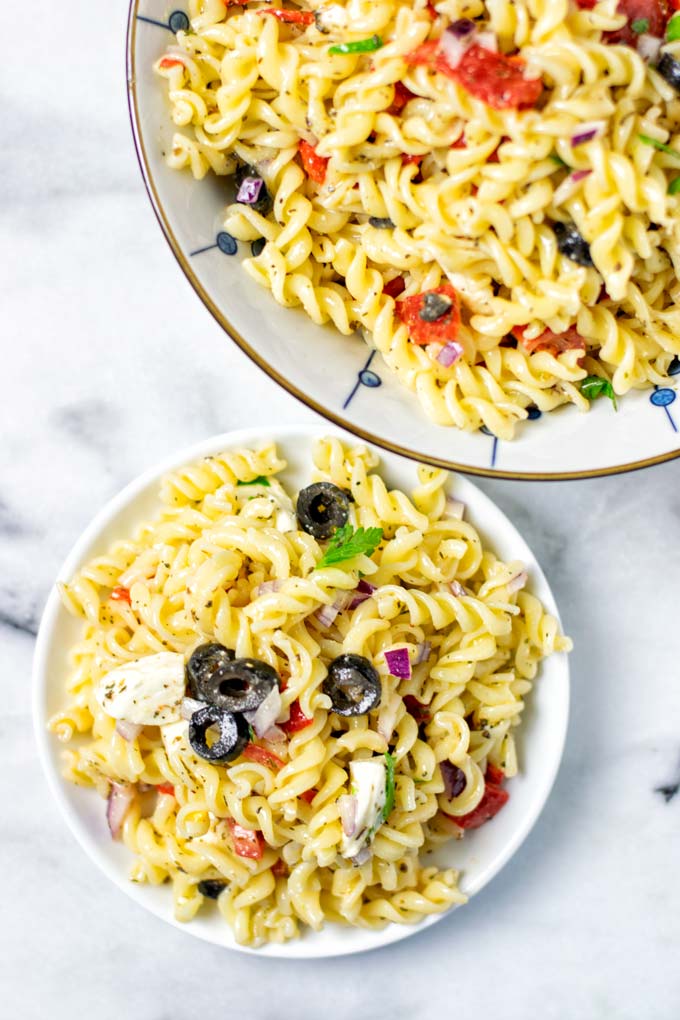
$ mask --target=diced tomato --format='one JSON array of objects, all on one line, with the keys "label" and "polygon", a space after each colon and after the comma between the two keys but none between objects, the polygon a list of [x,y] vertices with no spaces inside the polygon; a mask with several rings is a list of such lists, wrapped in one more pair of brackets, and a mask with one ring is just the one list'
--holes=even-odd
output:
[{"label": "diced tomato", "polygon": [[315,796],[317,795],[318,791],[316,788],[311,788],[298,796],[303,800],[307,803],[311,803]]},{"label": "diced tomato", "polygon": [[419,166],[423,159],[424,159],[424,155],[420,154],[410,154],[402,153],[402,164],[404,165],[415,164]]},{"label": "diced tomato", "polygon": [[462,816],[445,815],[460,827],[467,830],[481,827],[486,822],[495,816],[509,800],[509,793],[499,785],[504,776],[501,770],[489,764],[485,778],[485,791],[479,804],[470,812]]},{"label": "diced tomato", "polygon": [[648,26],[645,33],[658,37],[664,36],[669,13],[667,4],[662,0],[619,0],[617,7],[617,13],[626,16],[628,20],[621,29],[610,32],[603,33],[603,41],[612,44],[625,44],[637,49],[639,35],[632,29],[632,23],[639,20],[648,20]]},{"label": "diced tomato", "polygon": [[279,858],[274,864],[271,869],[274,876],[278,877],[282,877],[288,875],[288,868],[283,859]]},{"label": "diced tomato", "polygon": [[435,20],[439,17],[439,13],[431,2],[428,0],[425,9],[430,16]]},{"label": "diced tomato", "polygon": [[526,351],[531,354],[540,351],[546,351],[556,356],[570,350],[580,350],[585,353],[586,347],[584,340],[577,331],[575,327],[570,327],[564,333],[556,334],[548,328],[535,338],[530,340],[526,339],[524,335],[527,326],[516,326],[512,328],[512,333]]},{"label": "diced tomato", "polygon": [[305,728],[313,723],[313,717],[306,717],[302,711],[299,701],[296,700],[290,704],[290,716],[288,721],[280,724],[280,728],[288,735],[295,733]]},{"label": "diced tomato", "polygon": [[304,140],[301,140],[299,144],[299,151],[304,169],[308,176],[317,183],[323,184],[325,180],[326,172],[329,159],[319,156],[314,147]]},{"label": "diced tomato", "polygon": [[[417,345],[425,345],[435,342],[443,344],[456,339],[460,323],[460,305],[457,291],[448,283],[424,293],[414,295],[397,302],[397,312],[402,321],[409,328],[409,336],[412,342]],[[425,299],[428,294],[438,294],[449,298],[451,302],[449,309],[439,318],[434,321],[426,321],[421,317],[420,312],[425,306]]]},{"label": "diced tomato", "polygon": [[253,743],[249,743],[243,752],[242,757],[249,761],[256,762],[274,770],[284,767],[285,763],[282,759],[269,749],[260,746]]},{"label": "diced tomato", "polygon": [[576,0],[576,3],[579,8],[589,10],[593,9],[600,0]]},{"label": "diced tomato", "polygon": [[226,819],[230,830],[235,853],[240,857],[258,860],[262,858],[265,844],[264,838],[261,832],[247,829],[243,827],[233,819]]},{"label": "diced tomato", "polygon": [[165,69],[177,66],[185,66],[182,60],[177,59],[169,57],[163,57],[159,63],[159,68]]},{"label": "diced tomato", "polygon": [[451,146],[452,149],[467,149],[467,143],[464,135],[461,135]]},{"label": "diced tomato", "polygon": [[428,706],[417,699],[412,695],[405,695],[403,700],[408,712],[412,715],[419,725],[429,721],[431,717]]},{"label": "diced tomato", "polygon": [[405,290],[406,286],[403,276],[397,276],[383,285],[383,293],[393,298],[397,298]]},{"label": "diced tomato", "polygon": [[112,590],[110,597],[111,599],[117,601],[124,601],[131,605],[131,596],[128,587],[118,586]]},{"label": "diced tomato", "polygon": [[156,788],[159,793],[175,796],[175,789],[173,785],[168,783],[162,783],[164,784],[159,784]]},{"label": "diced tomato", "polygon": [[521,109],[534,106],[542,91],[542,81],[538,78],[528,79],[523,76],[523,63],[517,58],[494,52],[476,44],[469,47],[456,67],[451,66],[440,48],[439,40],[424,43],[405,57],[409,64],[425,65],[455,80],[471,94],[495,109]]},{"label": "diced tomato", "polygon": [[314,14],[310,11],[294,10],[275,8],[261,9],[257,13],[261,15],[271,15],[282,22],[310,25],[314,23]]},{"label": "diced tomato", "polygon": [[394,86],[394,96],[392,104],[388,107],[386,112],[392,114],[398,114],[415,95],[401,82],[397,81]]}]

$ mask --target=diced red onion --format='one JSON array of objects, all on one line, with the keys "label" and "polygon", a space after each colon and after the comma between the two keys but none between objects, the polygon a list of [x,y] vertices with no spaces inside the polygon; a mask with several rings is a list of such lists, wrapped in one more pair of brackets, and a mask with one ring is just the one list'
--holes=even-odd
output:
[{"label": "diced red onion", "polygon": [[111,835],[114,840],[119,839],[125,817],[135,796],[134,788],[128,784],[112,782],[107,802],[106,816]]},{"label": "diced red onion", "polygon": [[337,804],[343,831],[346,837],[352,837],[356,830],[356,824],[358,804],[356,796],[344,794],[338,798]]},{"label": "diced red onion", "polygon": [[115,728],[116,733],[128,742],[137,738],[144,727],[140,724],[134,724],[120,719],[116,721]]},{"label": "diced red onion", "polygon": [[429,641],[426,641],[418,646],[418,652],[415,661],[416,664],[420,664],[429,660],[431,653],[431,645]]},{"label": "diced red onion", "polygon": [[371,595],[377,590],[377,586],[369,582],[362,578],[359,581],[357,585],[356,591],[370,595]]},{"label": "diced red onion", "polygon": [[475,43],[480,46],[492,52],[498,52],[498,40],[494,33],[489,31],[477,33],[475,39]]},{"label": "diced red onion", "polygon": [[327,628],[331,626],[335,620],[340,610],[333,605],[324,605],[317,610],[314,615],[323,628]]},{"label": "diced red onion", "polygon": [[371,859],[372,854],[370,849],[367,845],[366,847],[364,847],[351,859],[354,865],[361,866],[369,860]]},{"label": "diced red onion", "polygon": [[263,178],[253,177],[247,177],[243,179],[236,196],[237,202],[245,204],[255,204],[258,200],[264,184]]},{"label": "diced red onion", "polygon": [[455,363],[463,354],[463,348],[457,341],[449,341],[440,350],[436,357],[436,361],[444,367],[449,367]]},{"label": "diced red onion", "polygon": [[180,704],[180,715],[182,719],[189,720],[196,712],[205,707],[205,703],[196,699],[185,697]]},{"label": "diced red onion", "polygon": [[555,205],[560,205],[567,201],[576,191],[581,180],[588,176],[592,172],[589,170],[580,170],[573,173],[564,179],[561,183],[555,190],[553,197],[553,201]]},{"label": "diced red onion", "polygon": [[596,137],[603,128],[605,124],[601,121],[595,121],[582,124],[578,131],[571,139],[571,147],[576,147],[589,141]]},{"label": "diced red onion", "polygon": [[467,780],[464,771],[446,760],[439,763],[445,788],[444,791],[446,798],[451,799],[460,795],[464,791],[467,784]]},{"label": "diced red onion", "polygon": [[583,169],[575,171],[570,175],[573,181],[580,181],[588,176],[593,172],[589,169]]},{"label": "diced red onion", "polygon": [[269,743],[276,744],[284,743],[287,739],[285,732],[276,725],[273,725],[263,734],[262,739]]},{"label": "diced red onion", "polygon": [[515,575],[507,582],[506,589],[509,594],[512,594],[519,591],[524,588],[528,580],[528,575],[526,571],[522,571]]},{"label": "diced red onion", "polygon": [[642,33],[637,40],[637,51],[644,61],[655,63],[659,55],[660,49],[663,44],[663,39],[659,38],[647,33]]},{"label": "diced red onion", "polygon": [[351,611],[354,609],[360,604],[370,598],[377,589],[377,587],[361,578],[356,588],[348,607]]},{"label": "diced red onion", "polygon": [[259,584],[255,591],[256,597],[266,594],[278,592],[281,588],[283,584],[283,580],[272,580]]},{"label": "diced red onion", "polygon": [[339,612],[343,611],[349,607],[354,599],[356,593],[352,590],[342,590],[337,596],[333,605]]},{"label": "diced red onion", "polygon": [[252,726],[257,736],[261,738],[274,726],[281,709],[281,695],[278,685],[275,685],[256,710],[244,712],[244,717]]},{"label": "diced red onion", "polygon": [[401,679],[407,679],[411,677],[411,664],[408,649],[404,648],[385,651],[384,655],[389,671],[391,675]]},{"label": "diced red onion", "polygon": [[466,50],[474,37],[474,35],[469,35],[464,38],[458,37],[450,26],[443,34],[440,40],[441,50],[449,66],[454,69],[458,66]]},{"label": "diced red onion", "polygon": [[461,597],[466,595],[466,591],[464,587],[456,580],[454,580],[449,583],[450,591],[457,597]]},{"label": "diced red onion", "polygon": [[444,511],[442,516],[445,518],[450,518],[462,520],[465,509],[465,503],[452,497],[447,497],[445,503]]},{"label": "diced red onion", "polygon": [[456,38],[463,39],[476,33],[477,27],[476,22],[469,18],[460,18],[452,23],[447,30],[453,34]]}]

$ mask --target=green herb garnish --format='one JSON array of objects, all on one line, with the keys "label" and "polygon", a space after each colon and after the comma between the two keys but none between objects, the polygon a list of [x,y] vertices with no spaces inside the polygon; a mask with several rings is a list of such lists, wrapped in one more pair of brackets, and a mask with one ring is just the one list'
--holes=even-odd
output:
[{"label": "green herb garnish", "polygon": [[335,531],[324,554],[318,563],[317,568],[328,566],[353,558],[361,554],[371,555],[379,544],[383,536],[382,528],[377,527],[367,528],[360,527],[355,532],[351,525],[347,523]]},{"label": "green herb garnish", "polygon": [[667,27],[666,36],[667,41],[675,41],[680,39],[680,13],[676,13],[670,20]]},{"label": "green herb garnish", "polygon": [[680,193],[680,177],[677,177],[669,182],[668,189],[668,194],[673,195]]},{"label": "green herb garnish", "polygon": [[554,163],[560,167],[569,168],[567,163],[558,155],[555,153],[551,153],[548,158]]},{"label": "green herb garnish", "polygon": [[236,484],[238,486],[263,485],[261,486],[270,487],[270,480],[265,476],[261,475],[247,481],[238,480]]},{"label": "green herb garnish", "polygon": [[649,26],[649,19],[645,18],[634,19],[631,23],[631,27],[633,32],[639,35],[648,32]]},{"label": "green herb garnish", "polygon": [[251,724],[249,723],[248,725],[249,741],[254,742],[256,738],[256,735],[253,728]]},{"label": "green herb garnish", "polygon": [[386,766],[385,803],[382,812],[382,822],[387,820],[394,807],[395,801],[395,777],[394,779],[396,759],[388,751],[384,755]]},{"label": "green herb garnish", "polygon": [[610,380],[594,375],[587,377],[581,381],[580,386],[581,393],[589,400],[594,400],[603,395],[609,398],[612,402],[615,410],[617,410],[617,404],[616,397]]},{"label": "green herb garnish", "polygon": [[680,160],[680,152],[672,147],[651,137],[644,134],[639,134],[638,137],[644,143],[656,149],[674,157]]},{"label": "green herb garnish", "polygon": [[328,51],[331,54],[345,54],[373,52],[383,46],[383,42],[380,36],[376,34],[369,38],[361,40],[346,43],[342,43],[331,46]]}]

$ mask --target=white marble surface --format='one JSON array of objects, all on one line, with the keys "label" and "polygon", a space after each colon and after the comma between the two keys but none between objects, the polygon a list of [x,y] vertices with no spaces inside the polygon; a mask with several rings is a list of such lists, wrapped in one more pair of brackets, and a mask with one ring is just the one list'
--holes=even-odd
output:
[{"label": "white marble surface", "polygon": [[0,63],[3,170],[0,194],[0,297],[3,362],[0,389],[0,637],[3,695],[0,704],[1,875],[0,976],[3,1016],[60,1020],[94,1011],[103,1020],[128,1014],[158,1020],[234,1014],[258,1020],[280,1017],[369,1020],[482,1015],[549,1020],[675,1020],[680,1014],[679,936],[680,795],[667,803],[655,787],[680,783],[680,676],[677,611],[680,600],[680,464],[671,464],[629,477],[553,485],[481,483],[527,535],[546,569],[577,647],[573,655],[573,712],[564,764],[548,806],[530,838],[511,864],[470,906],[423,935],[366,957],[294,964],[235,955],[206,946],[146,915],[102,878],[78,848],[54,808],[38,764],[31,730],[29,684],[33,638],[43,602],[59,563],[96,509],[128,479],[181,445],[256,419],[267,425],[307,420],[313,416],[261,375],[221,332],[187,285],[158,231],[139,177],[128,129],[123,61],[124,0],[101,6],[74,0],[68,5],[12,5],[11,38]]}]

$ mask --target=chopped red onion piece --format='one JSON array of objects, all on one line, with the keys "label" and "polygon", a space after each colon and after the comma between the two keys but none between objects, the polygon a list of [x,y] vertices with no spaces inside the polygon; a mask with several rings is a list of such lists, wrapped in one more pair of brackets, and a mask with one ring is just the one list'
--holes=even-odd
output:
[{"label": "chopped red onion piece", "polygon": [[447,30],[450,32],[457,38],[463,39],[475,33],[477,28],[476,22],[469,18],[460,18],[452,23]]},{"label": "chopped red onion piece", "polygon": [[356,593],[352,590],[342,590],[337,596],[332,606],[340,612],[343,611],[349,607],[354,599]]},{"label": "chopped red onion piece", "polygon": [[661,46],[664,40],[647,33],[642,33],[637,40],[637,50],[642,59],[648,62],[655,63],[658,58]]},{"label": "chopped red onion piece", "polygon": [[524,588],[528,580],[528,575],[526,571],[521,571],[508,581],[506,587],[508,593],[512,594],[519,591]]},{"label": "chopped red onion piece", "polygon": [[587,169],[583,169],[575,171],[571,174],[572,181],[579,181],[585,178],[591,174],[593,170]]},{"label": "chopped red onion piece", "polygon": [[436,361],[444,367],[449,367],[455,363],[463,354],[463,347],[457,341],[449,341],[440,350],[436,357]]},{"label": "chopped red onion piece", "polygon": [[278,592],[281,588],[284,582],[281,580],[273,580],[271,581],[263,582],[256,588],[255,593],[256,597],[258,597],[265,594]]},{"label": "chopped red onion piece", "polygon": [[337,804],[343,831],[346,837],[352,837],[356,830],[356,823],[358,803],[356,796],[344,794],[338,798]]},{"label": "chopped red onion piece", "polygon": [[492,52],[498,52],[498,40],[494,33],[490,31],[485,31],[477,34],[475,38],[475,43],[480,46]]},{"label": "chopped red onion piece", "polygon": [[116,721],[115,728],[116,733],[128,742],[135,739],[141,732],[144,727],[140,724],[134,724],[121,719]]},{"label": "chopped red onion piece", "polygon": [[465,503],[452,497],[446,497],[445,506],[442,517],[447,518],[452,518],[462,520],[465,509]]},{"label": "chopped red onion piece", "polygon": [[384,655],[389,671],[391,675],[401,679],[407,679],[411,677],[411,667],[408,649],[404,648],[385,651]]},{"label": "chopped red onion piece", "polygon": [[449,583],[450,591],[457,597],[461,597],[467,594],[465,588],[456,580],[454,580]]},{"label": "chopped red onion piece", "polygon": [[264,184],[263,178],[253,177],[247,177],[243,179],[236,196],[237,202],[245,204],[255,204],[258,200]]},{"label": "chopped red onion piece", "polygon": [[377,586],[376,586],[362,578],[359,581],[357,585],[356,591],[370,595],[374,593],[377,589]]},{"label": "chopped red onion piece", "polygon": [[431,645],[429,641],[425,641],[419,646],[417,655],[415,661],[416,664],[420,664],[429,660],[431,653]]},{"label": "chopped red onion piece", "polygon": [[245,712],[243,714],[245,719],[250,723],[258,737],[262,738],[274,725],[281,709],[281,695],[278,685],[275,685],[256,710]]},{"label": "chopped red onion piece", "polygon": [[449,66],[454,69],[458,66],[466,50],[474,37],[472,34],[464,38],[458,37],[449,27],[443,34],[440,40],[441,51],[445,57]]},{"label": "chopped red onion piece", "polygon": [[182,719],[189,720],[196,712],[205,707],[205,703],[193,698],[185,697],[180,704],[180,715]]},{"label": "chopped red onion piece", "polygon": [[589,170],[581,170],[573,173],[566,177],[555,190],[553,197],[554,204],[558,206],[563,204],[575,194],[581,181],[592,172]]},{"label": "chopped red onion piece", "polygon": [[285,743],[287,739],[285,732],[276,725],[274,725],[263,734],[262,739],[268,743],[277,744]]},{"label": "chopped red onion piece", "polygon": [[364,847],[351,859],[353,864],[357,866],[361,866],[365,863],[370,860],[372,855],[371,851],[369,847]]},{"label": "chopped red onion piece", "polygon": [[440,768],[444,785],[444,794],[449,799],[459,796],[464,790],[467,784],[467,779],[462,769],[448,761],[441,761]]},{"label": "chopped red onion piece", "polygon": [[339,609],[332,605],[330,606],[326,605],[319,608],[314,615],[323,628],[327,628],[331,626],[335,620],[339,612]]},{"label": "chopped red onion piece", "polygon": [[134,788],[128,784],[112,782],[107,802],[106,816],[111,835],[114,840],[119,839],[125,817],[135,796]]},{"label": "chopped red onion piece", "polygon": [[571,139],[571,147],[576,147],[589,141],[596,137],[600,131],[605,127],[604,122],[600,121],[593,121],[582,125],[577,133]]},{"label": "chopped red onion piece", "polygon": [[358,584],[348,608],[352,610],[371,597],[371,595],[378,589],[374,585],[361,579]]}]

